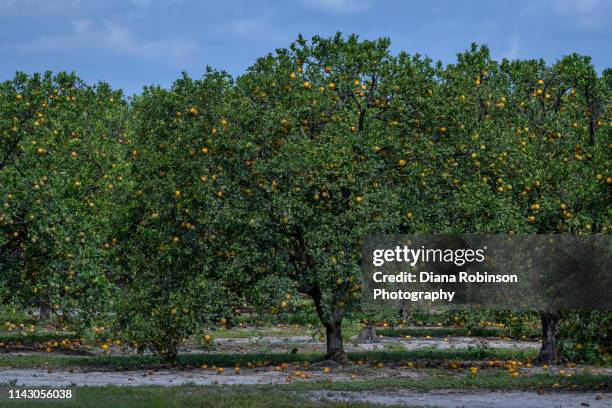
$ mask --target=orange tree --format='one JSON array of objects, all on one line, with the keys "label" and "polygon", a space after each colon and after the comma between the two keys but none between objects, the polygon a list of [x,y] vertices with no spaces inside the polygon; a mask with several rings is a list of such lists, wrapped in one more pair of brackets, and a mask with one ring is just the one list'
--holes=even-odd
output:
[{"label": "orange tree", "polygon": [[[609,72],[598,78],[588,59],[575,55],[564,58],[552,66],[546,66],[543,61],[492,61],[486,48],[473,46],[471,50],[458,56],[458,61],[439,71],[438,87],[433,94],[431,124],[428,128],[430,143],[440,156],[421,173],[423,189],[434,184],[436,193],[445,204],[447,230],[455,232],[518,233],[608,233],[611,215],[609,175],[610,169],[610,99]],[[556,355],[554,338],[559,315],[556,311],[542,311],[543,341],[540,361],[548,361]]]},{"label": "orange tree", "polygon": [[[611,92],[608,72],[599,77],[587,58],[574,54],[558,61],[548,68],[542,61],[523,61],[506,64],[502,67],[512,89],[511,104],[512,122],[522,173],[515,179],[518,190],[513,195],[514,206],[521,211],[528,224],[524,231],[531,233],[557,233],[584,234],[609,233],[612,211],[610,204],[612,180],[610,173],[612,147]],[[538,360],[544,362],[557,359],[558,353],[555,338],[560,317],[570,311],[542,311],[542,346]],[[574,331],[570,336],[574,343],[579,342],[581,331]],[[596,340],[587,342],[593,348],[599,347]]]},{"label": "orange tree", "polygon": [[219,141],[227,126],[225,107],[232,82],[225,74],[208,71],[202,80],[195,81],[186,76],[176,82],[170,90],[153,87],[146,88],[133,102],[130,134],[132,138],[129,154],[131,169],[132,194],[122,199],[126,217],[118,234],[122,238],[116,249],[121,273],[116,279],[123,295],[117,307],[116,335],[132,342],[140,350],[151,350],[169,359],[174,358],[182,339],[211,325],[226,323],[235,310],[235,299],[231,287],[241,287],[240,273],[242,264],[237,247],[241,241],[241,235],[234,231],[234,211],[224,199],[227,181],[223,152]]},{"label": "orange tree", "polygon": [[245,252],[253,268],[263,274],[288,278],[294,282],[296,290],[311,297],[318,317],[326,330],[328,358],[338,361],[345,360],[341,328],[343,318],[354,309],[360,298],[360,244],[363,236],[372,233],[395,233],[403,215],[399,189],[416,192],[419,187],[406,181],[410,171],[409,141],[402,139],[398,112],[409,110],[416,115],[428,94],[426,87],[420,86],[418,91],[410,89],[404,99],[399,98],[402,85],[408,88],[420,82],[433,82],[430,62],[403,54],[396,57],[389,55],[389,40],[359,41],[355,35],[345,39],[338,35],[329,39],[314,37],[310,44],[300,37],[291,47],[260,59],[237,82],[231,110],[236,115],[229,118],[227,160],[232,169],[234,189],[226,196],[242,214],[239,218],[247,235],[257,242],[255,251]]},{"label": "orange tree", "polygon": [[114,91],[105,83],[90,87],[74,75],[63,73],[54,76],[50,73],[29,76],[18,72],[14,79],[0,84],[0,249],[0,287],[6,288],[2,302],[10,297],[24,306],[40,306],[42,315],[54,312],[60,322],[69,318],[84,325],[106,310],[113,293],[112,270],[105,251],[113,242],[113,229],[117,212],[108,196],[108,191],[124,189],[125,169],[122,164],[126,105],[120,91]]}]

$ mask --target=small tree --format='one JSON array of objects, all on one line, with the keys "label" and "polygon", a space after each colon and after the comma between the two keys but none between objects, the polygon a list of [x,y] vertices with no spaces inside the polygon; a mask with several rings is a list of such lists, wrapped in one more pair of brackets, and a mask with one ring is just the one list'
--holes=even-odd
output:
[{"label": "small tree", "polygon": [[[560,60],[549,68],[541,61],[526,61],[505,64],[504,69],[514,91],[511,102],[515,134],[522,148],[517,152],[524,175],[515,181],[523,188],[514,198],[516,207],[520,208],[528,223],[527,233],[561,233],[582,234],[605,233],[609,230],[611,212],[609,202],[610,186],[606,184],[604,174],[610,171],[610,127],[604,118],[610,115],[610,89],[603,79],[598,77],[588,58],[573,54]],[[558,359],[556,336],[562,312],[558,310],[549,310],[541,312],[542,330],[542,347],[537,361],[546,362]]]},{"label": "small tree", "polygon": [[113,228],[120,212],[109,198],[109,190],[123,190],[125,169],[122,165],[126,106],[120,91],[114,91],[107,84],[87,85],[74,75],[63,73],[54,76],[49,72],[43,75],[17,74],[14,79],[0,84],[0,222],[0,280],[23,306],[40,306],[42,317],[53,312],[60,321],[69,319],[84,326],[106,311],[114,294],[110,276],[112,272],[104,249],[113,243]]},{"label": "small tree", "polygon": [[132,195],[125,197],[123,205],[128,209],[122,232],[122,244],[118,249],[121,274],[118,278],[123,294],[118,310],[117,330],[120,336],[130,340],[141,350],[151,350],[174,360],[182,339],[209,326],[226,324],[235,311],[236,299],[230,289],[240,285],[239,276],[234,271],[241,271],[237,249],[241,239],[233,232],[233,212],[224,199],[226,181],[223,156],[218,139],[226,130],[225,108],[231,83],[227,75],[209,70],[202,80],[195,81],[186,76],[176,82],[170,91],[155,87],[147,88],[133,103],[130,154]]}]

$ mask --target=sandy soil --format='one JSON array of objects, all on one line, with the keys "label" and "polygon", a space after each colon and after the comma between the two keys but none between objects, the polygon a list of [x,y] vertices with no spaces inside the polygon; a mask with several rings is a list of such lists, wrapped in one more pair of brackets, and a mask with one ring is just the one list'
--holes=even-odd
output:
[{"label": "sandy soil", "polygon": [[310,398],[317,401],[333,400],[338,401],[373,403],[385,405],[416,406],[443,408],[469,407],[474,408],[522,408],[583,407],[606,408],[612,406],[612,394],[606,393],[584,392],[558,392],[539,394],[534,391],[442,391],[422,392],[407,390],[397,391],[371,391],[355,392],[333,391],[315,391],[305,394]]},{"label": "sandy soil", "polygon": [[[131,370],[120,371],[86,368],[60,369],[30,368],[0,368],[0,384],[13,383],[23,386],[44,386],[61,387],[73,385],[78,386],[125,385],[131,386],[150,385],[171,386],[191,383],[200,385],[221,384],[274,384],[295,381],[318,381],[322,380],[341,381],[354,381],[387,378],[406,378],[427,380],[427,373],[419,369],[409,368],[389,364],[383,368],[376,368],[372,365],[329,366],[322,362],[305,368],[299,364],[290,364],[284,369],[280,366],[268,366],[256,368],[242,368],[238,374],[234,372],[234,367],[224,367],[222,373],[217,372],[216,368]],[[582,366],[574,369],[563,368],[567,375],[572,375],[587,370],[593,374],[612,375],[612,368]],[[529,369],[521,368],[522,375],[530,375],[545,372],[541,367],[534,367]],[[549,372],[556,373],[560,367],[550,367]],[[324,367],[330,367],[330,373],[324,373]],[[452,371],[455,375],[463,375],[459,372]],[[480,375],[486,375],[486,371],[482,371]]]},{"label": "sandy soil", "polygon": [[[179,352],[184,353],[253,353],[288,352],[295,348],[302,352],[325,352],[325,342],[311,335],[289,335],[285,336],[271,333],[266,335],[240,338],[215,337],[213,350],[207,350],[193,343],[187,343]],[[489,338],[477,337],[451,336],[415,337],[409,339],[398,337],[379,337],[379,342],[372,344],[355,344],[353,339],[345,342],[345,350],[350,351],[359,351],[382,350],[387,348],[411,350],[426,348],[451,349],[458,349],[482,345],[494,348],[519,349],[538,349],[540,345],[539,341],[502,339],[493,337]],[[12,354],[36,354],[45,352],[35,345],[21,344],[5,350],[0,350],[0,353],[8,351]],[[103,354],[102,350],[98,348],[83,348],[79,350],[60,349],[56,351],[63,354],[81,354],[88,355]],[[135,350],[112,347],[106,354],[117,355],[134,354]],[[274,328],[269,330],[274,332]]]},{"label": "sandy soil", "polygon": [[146,371],[141,370],[114,372],[102,371],[98,372],[94,371],[84,372],[76,370],[72,372],[64,370],[54,370],[50,372],[43,369],[13,369],[7,370],[1,369],[0,374],[0,383],[17,381],[15,385],[36,387],[37,386],[62,387],[73,386],[104,386],[109,385],[134,386],[151,385],[170,386],[186,384],[204,385],[219,384],[245,384],[282,383],[286,381],[287,373],[273,371],[263,372],[265,371],[247,373],[243,371],[240,375],[230,374],[219,374],[202,370],[184,371],[168,370]]},{"label": "sandy soil", "polygon": [[[445,338],[439,337],[426,338],[418,337],[409,339],[392,337],[382,337],[379,343],[369,344],[354,344],[350,342],[345,343],[345,350],[352,351],[384,350],[389,347],[398,347],[407,350],[412,350],[433,347],[440,349],[460,349],[475,346],[482,345],[494,348],[521,349],[539,349],[540,341],[504,340],[496,338],[462,337],[454,337],[450,336]],[[262,336],[258,337],[236,338],[215,338],[215,352],[286,352],[296,347],[302,352],[325,352],[325,343],[308,336],[287,336],[283,337]],[[207,351],[194,348],[184,352],[199,353]]]},{"label": "sandy soil", "polygon": [[133,386],[150,385],[171,386],[185,384],[207,385],[216,384],[228,385],[237,384],[249,385],[254,384],[275,384],[293,381],[319,381],[323,380],[344,381],[351,381],[353,373],[358,374],[354,379],[394,378],[424,378],[425,374],[413,370],[388,368],[382,369],[375,369],[369,366],[341,369],[335,368],[328,374],[323,373],[323,367],[305,369],[296,365],[286,369],[278,370],[270,366],[262,368],[242,368],[239,374],[235,373],[233,367],[225,367],[223,373],[207,369],[180,370],[176,369],[113,371],[96,371],[81,369],[63,370],[0,368],[0,383],[15,383],[20,386],[48,386],[52,387],[122,385]]},{"label": "sandy soil", "polygon": [[494,348],[523,349],[540,349],[540,341],[509,340],[481,338],[477,337],[452,337],[440,338],[436,337],[428,339],[419,337],[410,339],[383,337],[379,343],[371,344],[362,344],[354,346],[357,350],[369,350],[384,349],[385,345],[390,345],[394,344],[403,346],[407,350],[422,349],[420,348],[435,347],[441,349],[460,349],[472,346],[482,345]]}]

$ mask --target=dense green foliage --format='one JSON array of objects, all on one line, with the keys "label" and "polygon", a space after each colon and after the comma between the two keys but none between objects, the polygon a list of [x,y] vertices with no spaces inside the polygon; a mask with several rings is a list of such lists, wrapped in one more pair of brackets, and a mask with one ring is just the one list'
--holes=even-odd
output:
[{"label": "dense green foliage", "polygon": [[33,75],[17,74],[14,80],[0,84],[0,194],[2,205],[0,212],[0,292],[3,301],[12,300],[28,305],[41,305],[41,310],[59,313],[63,317],[76,317],[77,323],[85,325],[107,311],[108,301],[113,300],[115,284],[112,269],[108,267],[103,249],[112,243],[116,224],[121,217],[111,198],[111,191],[126,195],[126,170],[122,163],[125,139],[127,105],[120,92],[103,83],[93,87],[85,84],[74,75]]},{"label": "dense green foliage", "polygon": [[224,74],[210,73],[201,81],[193,81],[186,77],[176,83],[171,90],[149,87],[132,104],[133,123],[129,159],[134,186],[133,197],[123,197],[122,208],[127,218],[121,233],[121,245],[117,248],[124,291],[119,307],[118,329],[123,337],[136,342],[139,348],[148,349],[173,356],[181,339],[217,321],[226,321],[236,307],[235,288],[241,285],[238,272],[247,265],[234,261],[232,246],[240,245],[241,235],[231,231],[232,208],[226,205],[217,192],[223,179],[220,157],[212,153],[215,149],[211,140],[213,130],[222,119],[229,80]]},{"label": "dense green foliage", "polygon": [[[372,233],[609,233],[611,220],[612,71],[597,75],[588,58],[572,54],[550,66],[541,61],[494,61],[485,47],[472,46],[447,67],[416,55],[391,55],[388,40],[366,41],[338,36],[331,38],[298,39],[291,47],[259,59],[245,74],[235,79],[210,68],[199,81],[185,75],[170,88],[148,87],[129,104],[105,84],[89,87],[72,75],[18,76],[0,86],[0,101],[0,295],[3,302],[48,306],[60,316],[85,328],[89,322],[107,320],[114,334],[139,348],[174,357],[183,337],[204,333],[214,325],[230,325],[241,307],[249,306],[287,313],[299,307],[298,293],[310,297],[327,334],[329,358],[344,359],[341,330],[343,318],[358,310],[361,284],[359,261],[362,236]],[[604,312],[593,329],[584,328],[590,317],[574,314],[566,328],[587,337],[579,346],[594,351],[609,337],[609,318]],[[518,336],[522,333],[519,316],[507,315]]]}]

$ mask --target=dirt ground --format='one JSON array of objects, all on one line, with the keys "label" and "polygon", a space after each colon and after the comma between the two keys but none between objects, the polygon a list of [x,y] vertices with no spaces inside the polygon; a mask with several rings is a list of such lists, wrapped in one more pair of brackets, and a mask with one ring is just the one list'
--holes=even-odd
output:
[{"label": "dirt ground", "polygon": [[[539,349],[540,341],[506,340],[495,338],[448,336],[450,337],[435,337],[429,338],[421,337],[408,339],[393,337],[385,337],[379,338],[380,342],[371,344],[355,344],[351,342],[345,343],[345,350],[350,351],[364,351],[383,350],[390,347],[398,347],[407,350],[413,350],[434,347],[440,349],[462,349],[481,345],[495,348],[518,349]],[[325,352],[325,343],[310,336],[286,336],[282,337],[266,336],[258,337],[236,338],[224,338],[220,337],[215,339],[215,352],[286,352],[296,347],[302,352]],[[184,351],[195,353],[206,352],[195,348]]]},{"label": "dirt ground", "polygon": [[234,367],[225,367],[222,373],[212,369],[203,369],[181,370],[176,369],[113,371],[98,371],[82,369],[62,370],[7,368],[0,368],[0,383],[12,383],[19,386],[48,386],[52,387],[120,385],[135,386],[149,385],[172,386],[185,384],[206,385],[220,384],[225,385],[279,384],[294,381],[318,381],[322,380],[345,381],[393,377],[398,378],[422,378],[426,375],[415,370],[389,368],[381,369],[375,369],[371,367],[354,367],[354,369],[334,369],[328,374],[323,373],[323,367],[306,369],[296,364],[286,369],[282,369],[272,366],[253,369],[242,368],[239,374],[234,373]]},{"label": "dirt ground", "polygon": [[[301,371],[296,367],[292,369],[277,371],[271,367],[256,369],[242,369],[238,375],[230,368],[226,368],[222,374],[211,370],[144,370],[115,372],[107,371],[26,369],[0,369],[0,382],[23,387],[54,387],[61,388],[79,386],[144,386],[148,385],[165,386],[188,385],[231,385],[280,384],[292,381],[318,381],[323,380],[346,381],[379,378],[398,377],[421,378],[426,381],[426,375],[414,370],[401,369],[363,370],[354,378],[350,370],[338,370],[326,375],[321,369],[305,370]],[[468,407],[473,408],[520,408],[583,407],[606,408],[612,406],[612,394],[603,392],[551,392],[539,393],[535,391],[444,390],[425,392],[410,390],[359,391],[322,391],[306,391],[299,395],[324,404],[330,400],[338,401],[372,403],[384,405],[415,406],[446,408]],[[309,377],[305,379],[300,375]]]},{"label": "dirt ground", "polygon": [[[237,374],[232,367],[224,367],[221,373],[217,368],[195,369],[164,369],[116,371],[86,368],[60,369],[30,368],[0,368],[0,384],[7,383],[22,386],[50,386],[55,387],[121,385],[133,386],[148,385],[171,386],[186,384],[209,385],[217,384],[226,385],[241,384],[245,385],[258,384],[277,384],[295,381],[318,381],[322,380],[343,381],[354,381],[384,378],[399,378],[426,379],[427,373],[418,369],[390,365],[383,368],[376,368],[371,365],[354,365],[339,367],[331,367],[329,373],[324,373],[324,366],[319,364],[306,368],[296,363],[283,368],[279,366],[268,366],[257,368],[241,368]],[[571,375],[588,370],[591,374],[612,375],[612,368],[606,368],[590,366],[582,366],[578,368],[569,369],[563,366],[565,373]],[[544,372],[541,367],[521,368],[522,375],[532,375]],[[560,367],[550,366],[550,372],[557,372]],[[449,371],[449,374],[463,375],[463,372]],[[482,370],[478,375],[486,375],[486,370]]]},{"label": "dirt ground", "polygon": [[307,393],[309,398],[321,402],[328,400],[339,401],[374,403],[384,405],[417,406],[443,408],[456,408],[460,407],[481,408],[543,408],[580,407],[607,408],[612,406],[612,394],[591,392],[556,392],[540,394],[534,391],[479,391],[475,390],[465,391],[440,391],[422,392],[407,390],[400,390],[396,391],[363,391],[355,392],[333,391],[315,391]]},{"label": "dirt ground", "polygon": [[[288,335],[276,334],[273,327],[265,335],[246,337],[214,337],[213,348],[205,349],[192,342],[186,342],[179,352],[196,354],[207,353],[284,353],[296,349],[301,352],[325,352],[325,343],[318,336],[306,335]],[[439,336],[417,336],[409,338],[379,336],[379,342],[371,344],[354,344],[354,337],[350,340],[345,342],[345,351],[372,351],[389,349],[400,350],[413,350],[426,348],[449,349],[464,349],[470,347],[482,346],[494,348],[517,349],[539,349],[540,341],[503,339],[497,337]],[[123,355],[136,354],[135,350],[122,346],[104,351],[97,347],[59,348],[55,351],[62,354],[75,354],[92,355],[96,354],[117,355]],[[20,342],[2,350],[14,354],[36,354],[44,351],[48,347],[44,344],[34,344]],[[425,327],[430,330],[438,327]]]},{"label": "dirt ground", "polygon": [[[388,363],[381,369],[368,364],[332,367],[328,373],[318,363],[307,368],[297,363],[284,366],[270,366],[255,368],[242,368],[236,373],[233,367],[224,367],[221,372],[215,367],[192,369],[162,369],[119,371],[87,368],[57,369],[35,368],[0,368],[0,384],[29,387],[105,386],[109,385],[130,386],[223,385],[283,384],[294,381],[359,381],[381,378],[407,378],[427,380],[427,371]],[[552,392],[540,393],[533,391],[445,390],[426,392],[405,389],[401,390],[373,391],[310,391],[299,394],[324,404],[326,400],[373,403],[384,405],[424,406],[445,408],[466,407],[476,408],[577,407],[612,407],[612,394],[597,392]],[[539,342],[533,341],[470,337],[428,337],[406,338],[381,337],[379,343],[359,345],[348,342],[344,345],[348,351],[384,350],[389,348],[410,350],[427,348],[456,349],[479,346],[509,349],[539,349]],[[241,353],[274,352],[285,353],[295,348],[302,352],[323,352],[326,344],[311,336],[263,336],[243,338],[216,338],[214,350],[208,351],[196,347],[182,351],[190,353]],[[550,366],[550,373],[562,368],[570,375],[587,370],[594,374],[612,374],[612,368],[585,366],[573,368]],[[542,367],[521,367],[521,375],[531,375],[545,372]],[[477,375],[486,375],[486,365],[481,361],[483,369]],[[452,375],[464,375],[465,372],[451,371]],[[25,352],[22,354],[37,354],[37,352]]]}]

